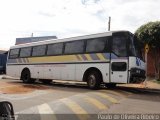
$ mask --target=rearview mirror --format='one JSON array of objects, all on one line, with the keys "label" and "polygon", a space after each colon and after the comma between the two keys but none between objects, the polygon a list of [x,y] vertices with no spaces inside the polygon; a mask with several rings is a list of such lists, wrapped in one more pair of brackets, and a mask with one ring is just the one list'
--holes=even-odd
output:
[{"label": "rearview mirror", "polygon": [[0,120],[15,120],[14,116],[14,112],[13,107],[11,103],[7,101],[2,101],[4,102],[0,102]]}]

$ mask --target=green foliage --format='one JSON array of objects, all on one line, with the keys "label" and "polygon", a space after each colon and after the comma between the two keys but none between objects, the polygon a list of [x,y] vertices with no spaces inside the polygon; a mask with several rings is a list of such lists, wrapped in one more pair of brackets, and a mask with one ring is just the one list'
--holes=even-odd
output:
[{"label": "green foliage", "polygon": [[150,22],[141,26],[141,27],[136,30],[135,34],[139,41],[140,40],[142,43],[146,44],[146,43],[153,47],[160,48],[160,21],[155,21],[157,22]]}]

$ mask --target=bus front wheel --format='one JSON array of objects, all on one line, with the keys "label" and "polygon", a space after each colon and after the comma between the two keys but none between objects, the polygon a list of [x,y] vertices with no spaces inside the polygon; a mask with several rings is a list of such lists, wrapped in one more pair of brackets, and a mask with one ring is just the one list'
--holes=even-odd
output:
[{"label": "bus front wheel", "polygon": [[33,79],[31,79],[30,71],[27,69],[26,69],[22,71],[21,78],[24,84],[25,83],[34,83],[36,81]]},{"label": "bus front wheel", "polygon": [[101,77],[99,73],[95,71],[93,71],[89,73],[87,79],[87,83],[89,88],[92,89],[99,89],[101,82]]}]

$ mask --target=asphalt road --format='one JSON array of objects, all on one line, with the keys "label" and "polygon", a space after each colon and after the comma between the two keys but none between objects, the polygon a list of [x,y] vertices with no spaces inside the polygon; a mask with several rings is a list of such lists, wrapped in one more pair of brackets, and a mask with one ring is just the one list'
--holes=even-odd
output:
[{"label": "asphalt road", "polygon": [[0,79],[0,101],[10,101],[14,107],[15,113],[19,115],[19,119],[28,119],[28,120],[32,119],[51,120],[49,119],[61,120],[65,119],[72,120],[78,119],[82,120],[89,119],[100,119],[98,115],[102,113],[109,114],[122,114],[126,113],[135,114],[156,114],[154,113],[160,114],[160,89],[154,89],[134,88],[123,86],[119,86],[114,89],[110,89],[103,87],[99,90],[91,90],[87,88],[86,84],[82,83],[66,82],[67,81],[59,82],[54,81],[48,85],[41,84],[43,83],[38,82],[34,84],[23,84],[20,80],[8,79]]}]

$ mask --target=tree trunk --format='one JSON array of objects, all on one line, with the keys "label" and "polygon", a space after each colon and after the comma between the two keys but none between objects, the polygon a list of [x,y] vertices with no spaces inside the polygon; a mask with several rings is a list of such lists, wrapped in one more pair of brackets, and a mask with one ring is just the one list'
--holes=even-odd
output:
[{"label": "tree trunk", "polygon": [[160,48],[158,48],[158,72],[159,76],[158,74],[158,80],[160,80]]},{"label": "tree trunk", "polygon": [[159,60],[159,56],[160,58],[159,53],[159,48],[154,48],[154,54],[155,58],[154,56],[155,59],[154,63],[155,69],[155,79],[159,79],[160,77],[159,72],[160,74],[160,69],[159,62],[160,64]]}]

